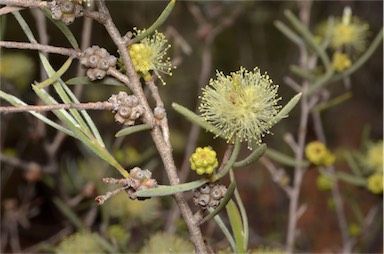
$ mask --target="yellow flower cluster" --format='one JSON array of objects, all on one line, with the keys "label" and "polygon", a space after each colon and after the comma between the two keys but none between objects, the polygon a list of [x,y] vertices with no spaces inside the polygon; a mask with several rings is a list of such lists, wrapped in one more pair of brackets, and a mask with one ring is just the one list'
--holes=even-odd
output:
[{"label": "yellow flower cluster", "polygon": [[375,194],[381,194],[383,191],[383,173],[381,172],[377,172],[368,177],[367,187],[369,191]]},{"label": "yellow flower cluster", "polygon": [[383,171],[383,141],[381,140],[376,143],[371,145],[368,150],[366,156],[366,163],[369,168],[376,171],[381,172]]},{"label": "yellow flower cluster", "polygon": [[273,82],[267,74],[261,74],[257,67],[250,71],[246,70],[242,66],[239,71],[233,72],[229,75],[225,75],[221,72],[217,72],[217,78],[210,80],[209,84],[203,90],[201,98],[201,104],[199,108],[204,119],[211,124],[224,135],[228,142],[234,142],[234,140],[247,141],[250,149],[252,141],[261,142],[261,137],[270,132],[269,130],[275,122],[274,118],[280,109],[278,102],[281,98],[279,98],[277,93],[278,87]]},{"label": "yellow flower cluster", "polygon": [[[157,31],[152,35],[146,37],[139,42],[132,45],[128,47],[131,58],[135,69],[145,80],[149,80],[151,78],[150,71],[153,71],[162,82],[165,86],[164,80],[161,77],[159,73],[160,72],[164,73],[172,77],[171,71],[173,67],[168,56],[166,58],[167,50],[172,46],[166,43],[169,43],[164,34]],[[134,35],[137,37],[146,30],[139,30],[135,29]]]},{"label": "yellow flower cluster", "polygon": [[322,174],[317,177],[316,182],[317,188],[322,191],[324,191],[332,189],[333,186],[335,181],[333,178],[327,175],[323,174]]},{"label": "yellow flower cluster", "polygon": [[309,143],[308,143],[305,149],[305,154],[309,161],[314,164],[320,166],[329,166],[334,164],[336,157],[328,150],[324,144],[318,141],[314,141]]},{"label": "yellow flower cluster", "polygon": [[343,53],[335,52],[333,56],[332,65],[333,69],[338,72],[342,72],[346,69],[350,67],[352,64],[352,62],[348,55]]},{"label": "yellow flower cluster", "polygon": [[342,17],[336,17],[329,28],[329,22],[324,22],[319,25],[317,30],[320,44],[322,41],[329,40],[329,48],[334,52],[333,56],[332,67],[336,72],[343,72],[352,65],[352,57],[364,51],[367,46],[367,38],[369,34],[369,24],[352,15],[352,11],[350,7],[345,7]]},{"label": "yellow flower cluster", "polygon": [[208,174],[208,175],[212,174],[215,169],[216,169],[218,165],[218,161],[216,157],[216,152],[210,147],[205,147],[203,148],[200,147],[196,148],[195,153],[190,157],[191,169],[196,171],[196,173],[200,175],[204,174]]}]

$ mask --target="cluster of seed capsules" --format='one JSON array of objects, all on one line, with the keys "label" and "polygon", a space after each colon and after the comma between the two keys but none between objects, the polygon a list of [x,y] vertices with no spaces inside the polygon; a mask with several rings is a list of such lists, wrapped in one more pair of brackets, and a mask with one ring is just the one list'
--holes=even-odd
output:
[{"label": "cluster of seed capsules", "polygon": [[125,92],[121,91],[116,95],[112,95],[108,100],[112,105],[112,110],[115,114],[115,121],[128,126],[134,125],[136,119],[140,118],[144,113],[144,108],[139,102],[138,98],[134,95],[129,95]]},{"label": "cluster of seed capsules", "polygon": [[84,67],[88,68],[87,72],[87,76],[88,76],[90,80],[103,79],[105,76],[107,71],[110,67],[115,68],[116,67],[117,59],[115,56],[109,54],[106,49],[102,48],[98,46],[93,46],[88,48],[81,54],[80,58],[80,62]]},{"label": "cluster of seed capsules", "polygon": [[[157,187],[157,183],[156,179],[152,179],[152,172],[147,169],[143,170],[142,169],[138,167],[134,167],[129,172],[132,177],[129,182],[129,186],[126,191],[131,199],[136,199],[135,192],[138,191],[147,189],[156,188]],[[138,200],[143,200],[149,198],[141,197],[137,197]]]},{"label": "cluster of seed capsules", "polygon": [[193,200],[194,204],[199,206],[204,210],[208,208],[216,208],[221,202],[225,195],[227,191],[227,189],[224,185],[216,183],[207,183],[202,186],[194,191],[194,195]]},{"label": "cluster of seed capsules", "polygon": [[51,2],[51,6],[50,11],[51,9],[52,18],[56,20],[60,20],[67,25],[70,25],[75,19],[76,18],[83,16],[83,9],[84,11],[82,4],[83,1],[75,0],[56,0]]}]

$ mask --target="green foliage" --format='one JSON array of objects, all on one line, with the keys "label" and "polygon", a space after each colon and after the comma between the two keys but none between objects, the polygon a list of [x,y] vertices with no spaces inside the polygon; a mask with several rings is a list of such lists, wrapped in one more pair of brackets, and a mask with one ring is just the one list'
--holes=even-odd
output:
[{"label": "green foliage", "polygon": [[0,76],[3,78],[8,80],[17,86],[18,89],[26,89],[31,82],[35,72],[35,64],[31,57],[21,53],[6,53],[2,52],[0,60]]},{"label": "green foliage", "polygon": [[161,254],[176,253],[193,253],[194,249],[193,245],[188,241],[184,239],[179,236],[165,233],[159,232],[153,235],[148,239],[143,247],[140,251],[140,253],[157,253]]},{"label": "green foliage", "polygon": [[56,248],[55,253],[62,254],[70,254],[77,253],[81,254],[94,253],[107,253],[103,246],[100,242],[101,238],[102,237],[95,233],[85,232],[79,232],[69,236],[64,239]]}]

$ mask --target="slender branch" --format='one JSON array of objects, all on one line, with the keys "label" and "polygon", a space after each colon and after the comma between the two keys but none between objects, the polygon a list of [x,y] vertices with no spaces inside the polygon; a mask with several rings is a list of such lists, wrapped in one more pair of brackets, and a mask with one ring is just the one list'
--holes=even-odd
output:
[{"label": "slender branch", "polygon": [[[96,1],[99,11],[106,15],[106,19],[104,25],[111,38],[117,46],[126,68],[126,72],[130,82],[128,83],[123,82],[130,87],[141,103],[145,110],[144,120],[147,124],[154,125],[154,127],[151,131],[151,135],[162,160],[171,185],[175,185],[179,183],[176,167],[172,155],[172,148],[165,141],[159,127],[155,125],[155,119],[146,99],[146,98],[135,70],[127,48],[122,37],[114,24],[104,1]],[[203,239],[201,231],[193,217],[193,214],[189,206],[184,197],[183,193],[176,193],[174,197],[179,207],[185,221],[188,227],[192,243],[193,241],[197,253],[207,253],[207,249]]]},{"label": "slender branch", "polygon": [[16,107],[8,106],[0,106],[0,113],[13,113],[29,111],[41,112],[42,111],[49,111],[61,109],[72,109],[85,110],[83,109],[90,110],[112,110],[113,108],[113,104],[106,101],[104,102],[100,102],[78,103],[60,104],[44,105],[38,106],[28,105],[24,106],[24,105]]},{"label": "slender branch", "polygon": [[10,6],[6,6],[0,9],[0,16],[11,12],[18,11],[24,9],[21,7]]},{"label": "slender branch", "polygon": [[80,56],[80,52],[77,51],[73,49],[67,48],[44,45],[36,43],[15,42],[11,41],[0,41],[0,47],[11,48],[22,49],[37,50],[48,53],[61,54],[59,55],[71,56],[77,58]]},{"label": "slender branch", "polygon": [[[293,184],[290,195],[289,214],[287,237],[286,243],[287,245],[287,253],[293,253],[295,244],[297,223],[299,218],[297,215],[299,204],[300,191],[305,172],[305,168],[297,164],[294,170]],[[304,157],[304,150],[307,132],[308,116],[310,112],[308,96],[304,93],[308,90],[308,82],[304,81],[301,87],[303,94],[300,105],[301,105],[301,109],[300,118],[297,141],[297,150],[295,153],[295,157],[297,161],[302,161]],[[305,1],[309,3],[303,3],[302,1],[298,1],[300,12],[300,17],[304,25],[308,27],[309,23],[311,2]],[[304,69],[310,69],[311,65],[307,47],[306,46],[299,47],[300,51],[300,66]]]},{"label": "slender branch", "polygon": [[25,7],[32,8],[30,7],[41,8],[49,8],[51,4],[50,2],[45,1],[27,0],[0,0],[0,4],[8,5],[12,5],[21,7]]}]

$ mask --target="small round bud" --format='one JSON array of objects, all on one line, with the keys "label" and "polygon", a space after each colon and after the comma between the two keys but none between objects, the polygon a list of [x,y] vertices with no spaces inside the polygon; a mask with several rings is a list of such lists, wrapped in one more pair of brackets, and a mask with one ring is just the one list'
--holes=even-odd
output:
[{"label": "small round bud", "polygon": [[191,165],[191,169],[196,171],[198,175],[207,174],[212,174],[215,169],[216,169],[218,165],[218,161],[216,157],[216,152],[210,147],[205,147],[203,148],[200,147],[196,148],[195,153],[191,155],[190,160],[189,158]]},{"label": "small round bud", "polygon": [[165,114],[165,109],[162,107],[155,107],[154,112],[154,117],[158,120],[160,121],[161,120],[164,118],[166,113]]}]

